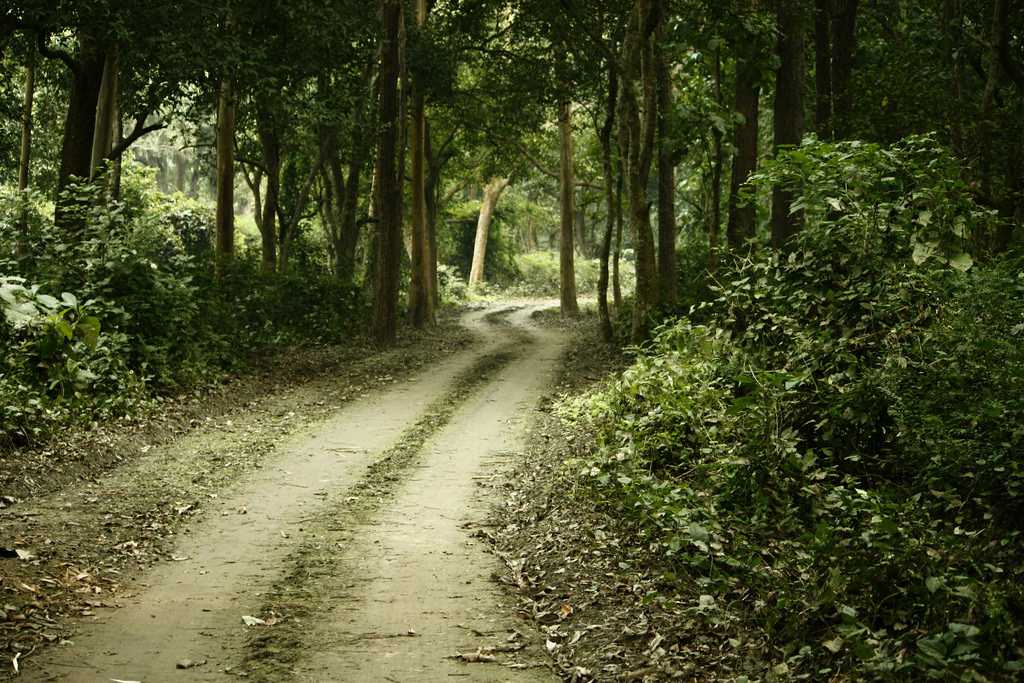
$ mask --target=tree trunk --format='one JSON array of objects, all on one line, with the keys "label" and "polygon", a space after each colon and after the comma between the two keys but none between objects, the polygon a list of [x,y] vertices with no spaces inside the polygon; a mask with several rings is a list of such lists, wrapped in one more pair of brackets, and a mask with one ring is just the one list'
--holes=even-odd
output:
[{"label": "tree trunk", "polygon": [[402,75],[403,55],[403,4],[401,0],[379,0],[380,18],[382,24],[381,45],[380,76],[378,165],[379,221],[377,227],[376,261],[374,276],[374,302],[373,335],[380,342],[393,342],[397,335],[398,298],[401,272],[403,202],[402,181],[404,170],[401,127],[402,109],[399,81]]},{"label": "tree trunk", "polygon": [[223,268],[234,256],[234,139],[236,112],[234,89],[230,80],[224,79],[221,83],[218,104],[217,135],[216,229],[217,233],[217,256],[218,272],[223,275]]},{"label": "tree trunk", "polygon": [[675,175],[675,157],[670,115],[672,106],[673,90],[663,42],[664,38],[664,22],[661,22],[655,35],[656,44],[653,49],[657,96],[658,120],[657,126],[658,168],[658,260],[659,298],[662,305],[672,309],[676,305],[678,284],[676,244]]},{"label": "tree trunk", "polygon": [[30,177],[33,123],[33,112],[35,88],[35,66],[34,61],[31,57],[26,67],[21,126],[21,140],[19,164],[19,179],[18,186],[20,194],[19,239],[16,247],[16,251],[19,258],[29,257],[29,199],[27,191],[29,187]]},{"label": "tree trunk", "polygon": [[620,311],[623,304],[620,270],[623,232],[624,225],[623,204],[624,181],[621,157],[616,174],[615,228],[615,241],[612,262],[612,281],[613,303],[616,311]]},{"label": "tree trunk", "polygon": [[[657,124],[657,91],[654,64],[653,34],[661,15],[658,0],[636,0],[625,39],[623,70],[620,88],[620,105],[619,110],[621,155],[624,160],[630,223],[635,252],[636,284],[633,313],[632,338],[635,344],[644,341],[649,333],[651,315],[658,302],[658,283],[653,233],[651,227],[648,193],[648,187],[654,152]],[[641,87],[642,104],[637,93],[638,81]]]},{"label": "tree trunk", "polygon": [[832,44],[832,4],[834,0],[816,0],[814,12],[815,22],[815,51],[816,111],[815,120],[818,137],[823,140],[830,140],[833,136],[833,96],[832,87],[833,83]]},{"label": "tree trunk", "polygon": [[64,228],[75,229],[81,227],[81,218],[74,215],[77,202],[62,194],[74,180],[88,180],[90,176],[96,109],[104,67],[104,56],[97,48],[94,41],[86,35],[79,35],[79,55],[71,75],[71,83],[61,151],[61,162],[58,177],[55,223]]},{"label": "tree trunk", "polygon": [[427,167],[425,199],[427,234],[430,255],[429,260],[430,269],[428,285],[435,312],[440,303],[440,296],[438,282],[438,260],[437,233],[438,197],[441,175],[441,165],[434,156],[431,137],[431,128],[428,121],[425,127],[424,149]]},{"label": "tree trunk", "polygon": [[559,249],[560,261],[560,308],[562,316],[576,316],[579,312],[576,289],[574,257],[575,181],[575,175],[571,107],[571,103],[564,99],[559,102],[560,157],[560,207],[561,211]]},{"label": "tree trunk", "polygon": [[[717,270],[721,220],[722,169],[723,165],[723,131],[714,126],[712,133],[713,138],[712,195],[711,199],[712,205],[710,215],[708,269],[712,274]],[[721,58],[720,49],[716,49],[714,57],[714,94],[716,102],[719,108],[723,108],[723,102],[721,82]]]},{"label": "tree trunk", "polygon": [[261,235],[261,258],[262,271],[268,274],[276,271],[278,258],[278,238],[277,217],[280,206],[281,178],[281,143],[273,115],[263,102],[257,107],[257,133],[261,144],[263,169],[267,182],[265,195],[263,199],[262,214],[258,224]]},{"label": "tree trunk", "polygon": [[[120,146],[124,140],[124,132],[122,114],[121,78],[117,79],[114,100],[115,104],[113,124],[114,128],[113,137],[114,147]],[[110,185],[111,198],[116,201],[120,201],[122,194],[122,184],[124,160],[124,153],[116,155],[112,162]]]},{"label": "tree trunk", "polygon": [[944,50],[947,60],[946,64],[950,74],[949,92],[950,100],[946,111],[953,150],[959,159],[965,159],[965,151],[963,127],[962,82],[963,14],[961,0],[944,0],[943,9],[943,24]]},{"label": "tree trunk", "polygon": [[616,72],[610,67],[608,77],[607,107],[604,124],[599,133],[602,155],[602,160],[605,183],[606,223],[600,251],[600,271],[598,283],[598,305],[600,324],[603,338],[610,343],[615,338],[608,303],[609,265],[616,222],[616,177],[613,160],[612,138],[618,94],[618,84]]},{"label": "tree trunk", "polygon": [[[431,252],[427,221],[426,190],[426,124],[425,99],[422,84],[416,82],[412,96],[411,127],[411,209],[412,239],[411,258],[412,268],[408,307],[410,323],[417,329],[434,324],[434,301],[430,285],[432,271],[430,262]],[[422,28],[427,18],[427,0],[416,0],[416,24]]]},{"label": "tree trunk", "polygon": [[117,100],[119,73],[119,61],[116,48],[112,47],[106,51],[102,76],[95,113],[90,169],[90,180],[95,179],[106,172],[104,166],[114,144],[115,118],[117,111]]},{"label": "tree trunk", "polygon": [[[804,68],[803,8],[799,0],[780,0],[777,13],[779,35],[778,42],[778,54],[781,62],[777,72],[774,111],[774,145],[776,154],[781,148],[799,146],[804,132],[804,114],[802,97]],[[802,218],[799,214],[791,214],[792,194],[781,188],[776,188],[773,193],[772,212],[772,243],[774,248],[781,250],[800,229]]]},{"label": "tree trunk", "polygon": [[751,61],[738,61],[737,66],[735,101],[735,109],[743,118],[743,122],[737,125],[734,134],[735,151],[731,175],[727,232],[728,244],[731,250],[739,250],[746,241],[754,237],[756,228],[756,207],[753,202],[742,205],[740,195],[744,185],[757,169],[758,161],[760,89],[756,65]]},{"label": "tree trunk", "polygon": [[502,194],[509,184],[509,178],[493,178],[485,187],[476,232],[469,282],[470,287],[484,282],[485,272],[484,272],[489,231],[496,205]]},{"label": "tree trunk", "polygon": [[858,8],[858,0],[835,0],[835,14],[832,23],[832,34],[833,52],[832,61],[834,108],[834,126],[836,138],[847,139],[852,133],[852,124],[851,117],[853,105],[853,94],[850,86],[852,78],[854,60],[856,48],[856,24]]}]

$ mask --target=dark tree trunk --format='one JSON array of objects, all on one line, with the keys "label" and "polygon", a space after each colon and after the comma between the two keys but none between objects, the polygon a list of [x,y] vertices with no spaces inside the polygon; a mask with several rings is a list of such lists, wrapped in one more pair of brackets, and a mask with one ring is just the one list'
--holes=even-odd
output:
[{"label": "dark tree trunk", "polygon": [[832,55],[832,0],[816,0],[814,14],[815,19],[816,95],[816,127],[819,138],[823,140],[831,140],[833,135],[833,95],[832,88],[833,78]]},{"label": "dark tree trunk", "polygon": [[76,202],[62,195],[74,179],[88,180],[91,174],[92,150],[95,127],[96,109],[104,67],[104,56],[93,40],[86,36],[79,36],[79,53],[72,74],[61,152],[61,162],[58,177],[58,195],[55,212],[55,223],[60,226],[74,229],[80,221],[74,217]]},{"label": "dark tree trunk", "polygon": [[428,240],[430,251],[430,278],[429,282],[430,292],[435,310],[441,304],[438,281],[438,253],[437,240],[438,194],[440,190],[441,166],[433,151],[431,128],[428,121],[425,131],[425,151],[427,162],[427,170],[425,198]]},{"label": "dark tree trunk", "polygon": [[236,109],[234,90],[231,80],[225,79],[221,83],[218,105],[217,136],[216,226],[217,232],[217,256],[218,272],[223,274],[223,266],[234,257],[234,140]]},{"label": "dark tree trunk", "polygon": [[943,9],[943,24],[944,50],[950,75],[949,92],[950,98],[947,116],[953,150],[959,158],[965,159],[965,152],[962,113],[962,77],[963,19],[962,0],[944,0]]},{"label": "dark tree trunk", "polygon": [[657,95],[658,205],[658,260],[659,298],[663,306],[670,308],[675,306],[677,299],[676,214],[675,203],[675,145],[670,117],[672,105],[673,90],[663,45],[664,35],[664,22],[660,22],[655,37],[655,44],[653,49]]},{"label": "dark tree trunk", "polygon": [[571,113],[571,106],[568,100],[562,100],[559,106],[560,154],[560,191],[561,225],[559,246],[560,258],[560,308],[563,316],[574,316],[579,314],[575,278],[573,232],[575,213],[575,177]]},{"label": "dark tree trunk", "polygon": [[622,309],[623,302],[620,267],[621,263],[622,240],[624,225],[623,205],[624,201],[624,179],[621,158],[617,168],[616,178],[615,223],[615,239],[612,262],[612,282],[613,304],[617,312]]},{"label": "dark tree trunk", "polygon": [[636,284],[631,337],[636,344],[648,338],[651,314],[658,304],[658,284],[655,245],[651,226],[648,187],[656,142],[658,100],[654,61],[653,38],[661,17],[659,0],[636,0],[625,40],[623,67],[620,89],[619,121],[621,157],[624,161],[630,224],[636,257]]},{"label": "dark tree trunk", "polygon": [[834,110],[834,126],[836,138],[847,139],[852,133],[852,122],[853,96],[851,85],[856,47],[856,35],[858,0],[833,0],[835,4],[835,11],[832,28],[833,55],[832,59]]},{"label": "dark tree trunk", "polygon": [[[712,129],[713,141],[712,190],[709,232],[709,243],[708,270],[713,273],[717,271],[719,245],[720,241],[723,155],[723,132],[717,126]],[[721,110],[723,103],[721,80],[721,57],[720,50],[716,49],[713,62],[714,92],[716,103]]]},{"label": "dark tree trunk", "polygon": [[257,111],[257,132],[261,144],[263,169],[267,180],[266,193],[263,199],[262,216],[258,224],[261,236],[262,269],[264,273],[272,273],[276,270],[278,258],[278,241],[277,216],[280,208],[281,176],[282,159],[281,154],[281,143],[273,116],[267,107],[261,104]]},{"label": "dark tree trunk", "polygon": [[400,127],[402,116],[401,96],[399,90],[399,81],[402,74],[402,40],[403,8],[401,0],[380,0],[379,5],[382,27],[380,71],[380,117],[377,174],[380,213],[377,229],[376,262],[374,270],[374,302],[373,335],[380,342],[393,342],[396,338],[402,243],[403,196],[402,190],[404,169]]},{"label": "dark tree trunk", "polygon": [[[430,284],[432,274],[430,241],[428,227],[426,192],[426,119],[424,90],[421,84],[416,83],[413,89],[410,126],[411,162],[412,239],[411,260],[412,267],[408,306],[410,323],[417,329],[434,324],[434,299]],[[427,0],[416,0],[416,26],[424,27],[428,11]]]},{"label": "dark tree trunk", "polygon": [[737,66],[735,101],[735,109],[743,118],[743,122],[737,125],[734,134],[735,152],[731,175],[727,232],[727,238],[730,249],[736,250],[742,247],[746,241],[754,237],[756,225],[756,207],[753,202],[741,206],[740,195],[741,189],[753,173],[757,171],[759,132],[759,110],[760,90],[756,65],[748,61],[738,61]]},{"label": "dark tree trunk", "polygon": [[16,249],[19,259],[29,256],[28,236],[29,200],[27,192],[29,187],[30,179],[33,121],[33,112],[35,88],[35,65],[31,58],[26,67],[23,103],[21,122],[21,139],[19,163],[19,178],[18,187],[21,194],[20,200],[19,235]]},{"label": "dark tree trunk", "polygon": [[117,100],[119,91],[119,59],[116,47],[111,47],[105,52],[103,72],[96,105],[90,169],[90,179],[94,179],[106,172],[104,165],[114,146],[115,122],[119,109]]},{"label": "dark tree trunk", "polygon": [[600,324],[603,338],[610,343],[614,338],[614,330],[612,325],[608,301],[609,273],[609,264],[616,221],[616,176],[614,167],[612,141],[618,93],[618,81],[614,69],[609,69],[606,115],[604,123],[599,134],[602,153],[602,160],[605,183],[606,223],[601,245],[600,258],[600,271],[598,283],[598,305]]},{"label": "dark tree trunk", "polygon": [[[780,0],[777,13],[779,35],[778,42],[778,54],[780,62],[776,77],[776,91],[774,109],[774,145],[776,153],[783,147],[799,146],[804,132],[803,86],[804,70],[804,35],[802,3],[797,0]],[[802,218],[799,214],[791,214],[790,209],[793,198],[791,193],[781,188],[776,188],[773,193],[772,214],[772,243],[774,248],[781,249],[800,229]]]}]

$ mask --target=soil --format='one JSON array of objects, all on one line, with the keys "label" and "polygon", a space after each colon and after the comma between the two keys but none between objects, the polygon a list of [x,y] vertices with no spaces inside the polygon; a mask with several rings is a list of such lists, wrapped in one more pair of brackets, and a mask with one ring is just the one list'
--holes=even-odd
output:
[{"label": "soil", "polygon": [[237,393],[242,401],[188,427],[168,430],[135,452],[129,436],[112,435],[126,453],[83,483],[66,474],[0,514],[0,535],[20,556],[0,560],[0,646],[23,679],[80,681],[249,680],[423,680],[554,681],[546,650],[551,648],[532,628],[532,615],[516,612],[515,599],[492,580],[504,567],[489,553],[488,515],[504,471],[516,462],[525,429],[559,364],[566,334],[530,325],[530,315],[544,306],[535,303],[474,311],[463,320],[477,342],[468,346],[461,335],[442,336],[421,355],[412,347],[374,355],[362,363],[337,365],[340,372],[280,386],[259,400],[257,391]]}]

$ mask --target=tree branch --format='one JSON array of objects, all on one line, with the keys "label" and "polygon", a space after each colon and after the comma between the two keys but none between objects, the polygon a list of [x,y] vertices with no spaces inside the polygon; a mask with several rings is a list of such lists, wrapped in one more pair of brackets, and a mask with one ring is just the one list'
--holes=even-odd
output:
[{"label": "tree branch", "polygon": [[[552,178],[557,180],[561,180],[561,175],[543,165],[541,161],[534,156],[521,142],[515,141],[514,145],[523,157],[529,161],[539,172]],[[576,186],[599,190],[603,189],[601,186],[591,182],[580,180],[576,180]]]},{"label": "tree branch", "polygon": [[40,54],[46,58],[63,62],[74,75],[78,76],[81,72],[81,64],[71,54],[64,50],[52,48],[48,45],[47,40],[49,36],[43,31],[37,28],[33,28],[37,36],[37,48]]}]

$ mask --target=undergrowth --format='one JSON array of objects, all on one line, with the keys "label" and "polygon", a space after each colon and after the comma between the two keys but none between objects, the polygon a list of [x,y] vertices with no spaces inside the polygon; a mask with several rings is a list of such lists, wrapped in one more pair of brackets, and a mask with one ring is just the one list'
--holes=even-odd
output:
[{"label": "undergrowth", "polygon": [[708,298],[684,317],[667,321],[629,369],[604,387],[560,405],[562,418],[596,435],[592,453],[572,463],[587,493],[633,527],[638,544],[663,558],[666,580],[693,593],[694,604],[757,631],[772,648],[744,676],[791,679],[1010,680],[1024,672],[1024,575],[1021,532],[1024,512],[1024,262],[1012,254],[995,258],[985,251],[997,218],[974,203],[951,158],[928,137],[910,139],[890,149],[856,143],[814,143],[781,156],[756,182],[785,184],[795,192],[806,226],[785,253],[755,250],[720,272]]}]

